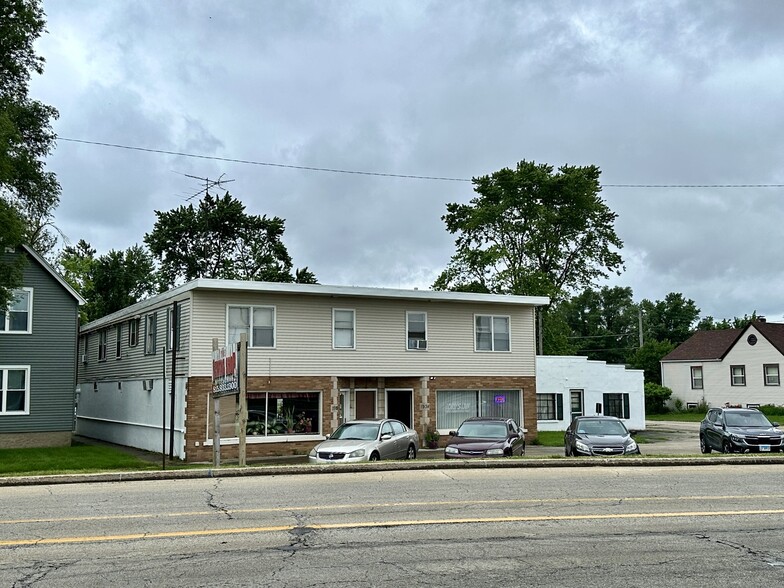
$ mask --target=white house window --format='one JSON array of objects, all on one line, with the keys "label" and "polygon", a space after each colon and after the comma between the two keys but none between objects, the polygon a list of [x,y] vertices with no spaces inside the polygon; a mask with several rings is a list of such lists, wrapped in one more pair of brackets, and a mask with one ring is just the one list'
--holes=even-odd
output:
[{"label": "white house window", "polygon": [[29,414],[29,378],[30,366],[0,366],[0,414]]},{"label": "white house window", "polygon": [[140,322],[140,318],[133,318],[128,321],[128,347],[136,347],[138,344]]},{"label": "white house window", "polygon": [[745,365],[734,365],[730,366],[731,376],[731,386],[746,386]]},{"label": "white house window", "polygon": [[510,351],[510,341],[509,316],[475,315],[475,349],[478,351]]},{"label": "white house window", "polygon": [[613,416],[622,419],[630,419],[630,395],[627,393],[603,393],[604,413],[607,416]]},{"label": "white house window", "polygon": [[563,395],[555,393],[536,394],[537,414],[537,420],[563,420]]},{"label": "white house window", "polygon": [[178,350],[180,349],[181,317],[181,311],[182,307],[178,305],[177,307],[177,312],[176,321],[174,320],[173,309],[172,307],[167,308],[167,321],[166,325],[167,341],[167,351]]},{"label": "white house window", "polygon": [[157,314],[150,314],[145,316],[145,330],[144,351],[146,355],[153,355],[156,353],[157,333]]},{"label": "white house window", "polygon": [[456,430],[466,418],[478,416],[513,418],[519,425],[522,421],[521,390],[437,390],[436,427],[442,430]]},{"label": "white house window", "polygon": [[333,348],[350,349],[355,349],[355,311],[344,309],[333,309]]},{"label": "white house window", "polygon": [[227,341],[230,347],[239,342],[242,332],[248,336],[248,347],[255,347],[274,348],[276,344],[275,329],[276,312],[273,306],[228,306],[228,328]]},{"label": "white house window", "polygon": [[701,366],[691,366],[691,389],[703,389],[703,374]]},{"label": "white house window", "polygon": [[764,380],[766,386],[780,386],[779,364],[765,364],[763,368],[764,370]]},{"label": "white house window", "polygon": [[98,354],[98,361],[106,361],[107,352],[108,334],[108,329],[102,329],[99,331]]},{"label": "white house window", "polygon": [[32,333],[32,288],[25,288],[12,291],[12,298],[7,311],[0,311],[0,333],[4,332],[9,333]]},{"label": "white house window", "polygon": [[122,357],[122,324],[115,325],[115,357],[118,359]]},{"label": "white house window", "polygon": [[423,350],[427,348],[427,314],[424,312],[406,312],[407,332],[407,348],[410,350]]}]

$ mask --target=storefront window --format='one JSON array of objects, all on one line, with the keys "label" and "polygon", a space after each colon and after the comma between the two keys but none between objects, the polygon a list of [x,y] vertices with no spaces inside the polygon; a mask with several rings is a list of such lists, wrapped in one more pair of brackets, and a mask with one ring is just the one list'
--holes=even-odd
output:
[{"label": "storefront window", "polygon": [[248,392],[247,397],[248,410],[247,435],[262,436],[291,435],[320,435],[320,420],[321,392]]}]

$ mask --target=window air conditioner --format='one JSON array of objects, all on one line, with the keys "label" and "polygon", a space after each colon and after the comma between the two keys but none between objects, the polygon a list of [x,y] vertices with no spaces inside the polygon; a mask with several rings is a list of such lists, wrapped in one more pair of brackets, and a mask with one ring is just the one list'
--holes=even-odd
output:
[{"label": "window air conditioner", "polygon": [[87,356],[86,354],[82,354],[81,357],[81,363],[83,364],[87,364]]},{"label": "window air conditioner", "polygon": [[427,341],[425,340],[416,340],[415,343],[415,347],[416,349],[420,349],[422,350],[427,349]]},{"label": "window air conditioner", "polygon": [[143,390],[147,391],[151,391],[153,388],[153,382],[155,382],[151,379],[144,379],[143,382]]}]

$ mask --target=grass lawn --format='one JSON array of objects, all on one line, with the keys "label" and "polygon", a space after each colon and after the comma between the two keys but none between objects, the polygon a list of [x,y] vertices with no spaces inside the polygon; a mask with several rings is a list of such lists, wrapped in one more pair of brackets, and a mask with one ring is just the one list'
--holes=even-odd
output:
[{"label": "grass lawn", "polygon": [[657,421],[667,421],[690,422],[701,422],[705,417],[705,413],[699,412],[672,412],[670,413],[655,415],[646,415],[646,420]]},{"label": "grass lawn", "polygon": [[532,445],[536,445],[548,447],[562,447],[564,444],[564,431],[539,431],[537,436],[531,443]]},{"label": "grass lawn", "polygon": [[73,473],[88,473],[93,472],[155,470],[161,469],[161,463],[155,464],[110,447],[86,445],[75,445],[68,447],[5,449],[0,449],[0,476],[27,475],[43,475]]}]

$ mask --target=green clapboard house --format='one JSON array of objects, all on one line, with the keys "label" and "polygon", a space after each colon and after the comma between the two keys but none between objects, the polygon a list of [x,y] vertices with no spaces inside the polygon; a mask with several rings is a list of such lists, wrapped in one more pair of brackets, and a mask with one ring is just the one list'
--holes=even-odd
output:
[{"label": "green clapboard house", "polygon": [[0,312],[0,448],[65,446],[70,444],[74,420],[74,405],[77,362],[77,342],[79,323],[79,305],[85,302],[79,295],[42,257],[29,247],[24,246],[14,251],[0,251],[6,262],[13,256],[24,256],[26,261],[22,288],[14,291],[14,299],[6,312]]}]

